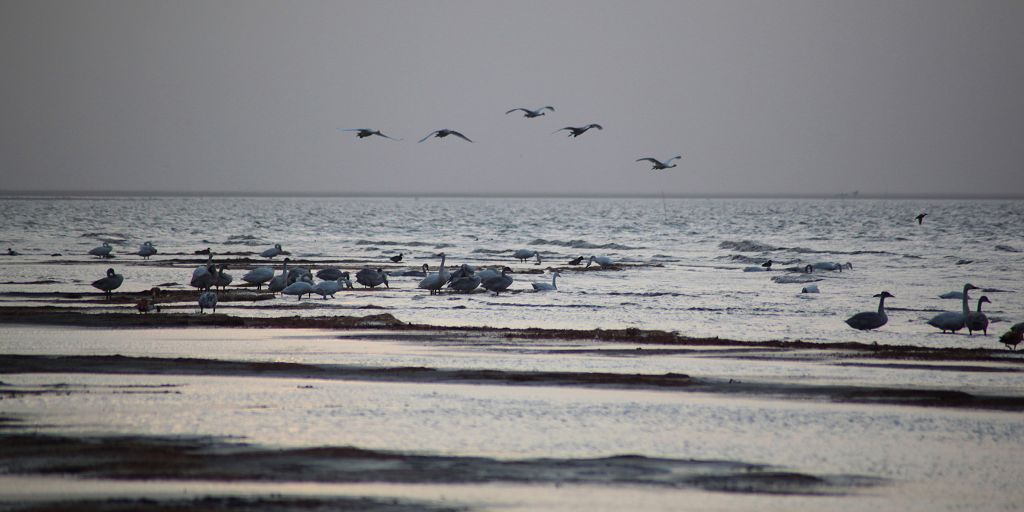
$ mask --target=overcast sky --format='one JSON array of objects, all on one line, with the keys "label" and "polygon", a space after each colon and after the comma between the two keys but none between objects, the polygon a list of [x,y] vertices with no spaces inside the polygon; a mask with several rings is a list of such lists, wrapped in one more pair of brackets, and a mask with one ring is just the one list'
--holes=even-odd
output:
[{"label": "overcast sky", "polygon": [[[1024,194],[1024,1],[907,1],[469,1],[93,1],[4,0],[0,24],[0,190],[516,194],[833,194],[858,190],[863,194]],[[657,173],[635,159],[646,156],[665,158],[682,153],[678,167]],[[373,127],[405,140],[361,139],[338,128]],[[536,119],[504,114],[509,108],[553,105],[557,111]],[[439,127],[460,130],[476,143],[451,138],[415,142]],[[594,122],[605,127],[572,140],[554,129]]]}]

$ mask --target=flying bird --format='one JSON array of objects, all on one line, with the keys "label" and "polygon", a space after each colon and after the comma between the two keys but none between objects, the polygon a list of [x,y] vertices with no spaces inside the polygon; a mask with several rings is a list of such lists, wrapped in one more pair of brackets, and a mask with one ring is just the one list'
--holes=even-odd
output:
[{"label": "flying bird", "polygon": [[555,131],[554,133],[565,130],[570,131],[569,136],[575,138],[584,133],[592,128],[595,128],[599,130],[603,130],[602,125],[592,123],[582,127],[576,127],[568,126]]},{"label": "flying bird", "polygon": [[677,167],[677,164],[673,164],[672,162],[677,159],[681,159],[681,155],[677,155],[663,162],[651,157],[646,157],[637,159],[636,162],[645,161],[649,161],[652,165],[651,170],[662,170]]},{"label": "flying bird", "polygon": [[440,129],[432,132],[418,142],[421,143],[433,136],[438,138],[442,138],[446,137],[450,135],[454,135],[462,139],[472,143],[473,141],[464,135],[454,130],[446,129]]},{"label": "flying bird", "polygon": [[923,212],[918,215],[915,218],[919,224],[920,226],[923,222],[923,219],[928,215],[926,212]]},{"label": "flying bird", "polygon": [[554,107],[550,106],[545,106],[539,108],[535,110],[529,110],[529,109],[520,107],[511,109],[506,112],[506,115],[516,111],[523,111],[526,118],[533,118],[545,115],[544,110],[549,110],[553,112],[555,111]]},{"label": "flying bird", "polygon": [[374,135],[396,141],[399,141],[403,139],[397,139],[384,134],[379,130],[370,129],[366,128],[356,128],[352,129],[341,129],[341,131],[351,131],[356,132],[357,137],[361,139]]}]

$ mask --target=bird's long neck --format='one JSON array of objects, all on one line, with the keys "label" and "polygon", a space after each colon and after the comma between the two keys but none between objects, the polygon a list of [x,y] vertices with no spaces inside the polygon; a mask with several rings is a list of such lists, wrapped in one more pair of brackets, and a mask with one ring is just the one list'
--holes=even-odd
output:
[{"label": "bird's long neck", "polygon": [[977,312],[982,312],[982,304],[984,303],[982,299],[979,299],[977,307]]},{"label": "bird's long neck", "polygon": [[886,297],[882,296],[884,297],[880,297],[880,299],[878,309],[878,313],[883,315],[885,314],[884,307],[884,302]]},{"label": "bird's long neck", "polygon": [[969,312],[969,298],[968,296],[970,288],[965,286],[963,290],[962,308],[965,315]]},{"label": "bird's long neck", "polygon": [[559,276],[558,274],[554,274],[552,277],[552,286],[555,287],[556,287],[556,280]]},{"label": "bird's long neck", "polygon": [[282,275],[287,275],[287,262],[284,262],[283,264]]},{"label": "bird's long neck", "polygon": [[442,259],[440,264],[439,273],[443,273],[445,269],[445,264],[446,256],[444,255],[442,255]]}]

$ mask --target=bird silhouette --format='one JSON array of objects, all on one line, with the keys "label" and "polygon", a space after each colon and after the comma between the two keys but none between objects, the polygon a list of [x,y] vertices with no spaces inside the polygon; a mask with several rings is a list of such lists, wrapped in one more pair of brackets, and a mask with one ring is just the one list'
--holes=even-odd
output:
[{"label": "bird silhouette", "polygon": [[602,125],[592,123],[582,127],[576,127],[568,126],[555,131],[554,133],[565,130],[570,131],[569,136],[575,138],[584,133],[592,128],[595,128],[599,130],[603,130]]},{"label": "bird silhouette", "polygon": [[672,164],[673,161],[682,157],[678,155],[663,162],[651,157],[645,157],[637,159],[636,162],[645,161],[649,161],[652,165],[651,170],[662,170],[677,167],[677,164]]},{"label": "bird silhouette", "polygon": [[550,106],[545,106],[534,110],[529,109],[520,107],[511,109],[506,112],[506,115],[516,111],[523,111],[526,118],[533,118],[545,115],[544,110],[549,110],[553,112],[555,111],[554,107]]},{"label": "bird silhouette", "polygon": [[461,133],[454,130],[446,129],[440,129],[432,132],[419,141],[421,143],[433,136],[438,138],[442,138],[446,137],[450,135],[454,135],[462,139],[472,143],[473,141]]},{"label": "bird silhouette", "polygon": [[341,131],[351,131],[356,132],[357,137],[361,139],[374,135],[378,136],[392,140],[399,141],[403,139],[397,139],[384,134],[379,130],[370,129],[366,128],[355,128],[353,129],[341,129]]}]

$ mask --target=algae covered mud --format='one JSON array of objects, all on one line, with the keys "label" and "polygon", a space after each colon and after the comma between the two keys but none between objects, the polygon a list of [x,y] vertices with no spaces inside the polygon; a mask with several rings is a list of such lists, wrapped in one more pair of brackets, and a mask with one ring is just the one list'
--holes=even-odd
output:
[{"label": "algae covered mud", "polygon": [[[1024,473],[1024,353],[1005,350],[997,336],[1022,319],[1022,205],[995,201],[688,200],[485,199],[197,198],[4,198],[0,240],[20,255],[0,257],[0,508],[20,510],[655,510],[996,510],[1017,508],[1024,498],[1018,475]],[[259,254],[279,243],[296,266],[357,271],[365,266],[390,272],[389,288],[342,290],[332,299],[284,297],[238,285],[247,269],[281,262]],[[514,269],[509,292],[429,295],[408,272],[427,262],[435,271],[442,251],[449,263]],[[989,335],[941,334],[924,322],[939,311],[960,309],[960,301],[938,297],[970,281],[991,299]],[[189,280],[208,247],[234,276],[213,314],[200,315]],[[880,290],[891,291],[889,323],[877,332],[854,331],[842,321],[855,312],[873,310]],[[109,300],[89,285],[111,266],[126,278]],[[786,269],[827,262],[852,263],[854,268],[806,274]],[[156,285],[160,313],[137,314],[135,305]],[[569,260],[594,255],[613,259],[610,268],[569,264]],[[551,282],[551,272],[559,271],[558,291],[534,292],[532,282]],[[541,265],[513,258],[515,249],[539,250]],[[115,257],[100,259],[86,253],[106,241]],[[146,260],[134,253],[146,240],[159,250]],[[930,212],[922,225],[912,220],[921,210]],[[821,293],[800,293],[810,283]]]}]

